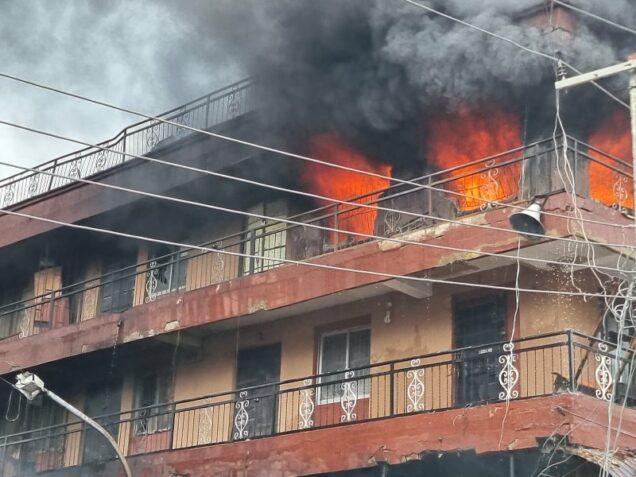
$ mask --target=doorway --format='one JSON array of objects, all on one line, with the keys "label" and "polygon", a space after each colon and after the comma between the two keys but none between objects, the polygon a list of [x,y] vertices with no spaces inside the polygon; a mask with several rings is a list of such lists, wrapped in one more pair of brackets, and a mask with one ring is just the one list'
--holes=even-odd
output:
[{"label": "doorway", "polygon": [[[237,415],[244,410],[246,414],[241,414],[247,418],[241,421],[245,425],[235,425],[235,432],[240,431],[236,438],[250,438],[271,435],[275,430],[277,399],[276,393],[278,389],[277,383],[280,379],[281,353],[281,344],[270,345],[240,350],[237,359],[237,386],[238,392],[236,410]],[[247,389],[255,386],[260,386],[256,389]]]},{"label": "doorway", "polygon": [[[111,435],[116,440],[118,439],[119,427],[119,412],[121,411],[122,379],[115,379],[107,382],[92,385],[87,391],[84,412],[90,417],[102,416],[107,415],[105,418],[96,419]],[[84,434],[83,459],[83,464],[95,463],[99,463],[116,458],[114,450],[104,437],[93,430],[87,429]]]},{"label": "doorway", "polygon": [[504,295],[493,295],[456,303],[454,309],[454,334],[456,347],[462,350],[457,353],[457,383],[456,404],[460,406],[497,400],[501,390],[498,379],[501,365],[498,360],[503,351],[502,344],[493,344],[499,343],[506,339],[506,308]]}]

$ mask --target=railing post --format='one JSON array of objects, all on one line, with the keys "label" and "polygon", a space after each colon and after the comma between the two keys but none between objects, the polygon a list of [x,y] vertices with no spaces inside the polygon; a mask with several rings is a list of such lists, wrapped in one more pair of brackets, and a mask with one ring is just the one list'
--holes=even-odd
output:
[{"label": "railing post", "polygon": [[209,126],[209,115],[210,109],[211,97],[209,94],[206,99],[206,103],[205,120],[205,124],[204,129],[207,129]]},{"label": "railing post", "polygon": [[338,213],[339,205],[337,202],[335,205],[334,223],[334,227],[332,227],[336,230],[335,235],[334,247],[334,251],[338,251],[339,235],[340,235],[339,228],[339,220]]},{"label": "railing post", "polygon": [[395,376],[395,368],[394,363],[390,363],[390,381],[389,385],[390,391],[390,407],[389,416],[393,416],[395,411],[394,410],[395,398],[394,393],[395,395],[395,388],[394,384]]},{"label": "railing post", "polygon": [[55,304],[55,290],[52,290],[50,294],[49,302],[48,319],[47,317],[48,323],[48,327],[49,329],[53,329],[54,310]]},{"label": "railing post", "polygon": [[[51,175],[49,177],[49,183],[45,191],[51,191],[52,189],[53,180],[55,176]],[[51,169],[51,172],[55,173],[57,172],[57,168],[58,162],[57,158],[53,161],[53,165]]]},{"label": "railing post", "polygon": [[576,388],[575,378],[574,347],[572,328],[567,330],[568,352],[568,356],[569,378],[569,383],[570,391],[574,392]]},{"label": "railing post", "polygon": [[176,419],[176,408],[173,404],[171,411],[170,433],[168,446],[168,450],[173,450],[174,446],[174,434]]},{"label": "railing post", "polygon": [[127,161],[126,150],[127,152],[127,147],[126,142],[127,144],[128,130],[126,129],[125,128],[123,136],[122,153],[121,158],[122,156],[122,161],[120,162],[124,163]]},{"label": "railing post", "polygon": [[4,477],[5,473],[5,465],[7,453],[8,438],[6,435],[3,440],[2,449],[2,457],[0,460],[0,476]]},{"label": "railing post", "polygon": [[430,175],[427,180],[428,186],[427,190],[428,200],[428,208],[427,215],[433,215],[433,190],[431,189],[432,185],[432,178]]}]

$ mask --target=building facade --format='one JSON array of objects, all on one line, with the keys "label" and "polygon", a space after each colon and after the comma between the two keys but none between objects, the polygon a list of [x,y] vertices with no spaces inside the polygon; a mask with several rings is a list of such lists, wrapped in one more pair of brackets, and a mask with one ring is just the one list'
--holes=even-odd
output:
[{"label": "building facade", "polygon": [[[550,475],[595,476],[600,466],[610,466],[615,475],[628,475],[636,445],[636,391],[633,387],[633,328],[616,320],[632,304],[629,292],[635,244],[632,222],[631,170],[626,162],[571,137],[567,157],[558,155],[563,139],[542,139],[455,167],[424,171],[412,181],[354,187],[334,205],[168,164],[172,163],[297,190],[298,161],[179,128],[176,123],[258,142],[253,84],[244,81],[169,112],[159,121],[138,122],[107,143],[43,164],[40,173],[24,173],[0,182],[1,207],[24,215],[0,214],[0,338],[0,371],[9,382],[21,369],[37,373],[49,388],[99,422],[112,434],[137,476],[440,475],[535,476],[537,469],[550,469]],[[0,476],[124,475],[113,451],[102,437],[44,397],[28,402],[7,385],[1,390]],[[531,237],[515,232],[508,219],[536,200],[541,203],[545,237]],[[251,215],[202,208],[99,186],[108,184],[240,210]],[[567,189],[560,175],[567,165],[575,176],[576,190]],[[33,216],[90,227],[92,231],[38,220]],[[598,193],[599,167],[609,194]],[[120,153],[160,159],[160,164]],[[351,181],[334,173],[330,181]]]}]

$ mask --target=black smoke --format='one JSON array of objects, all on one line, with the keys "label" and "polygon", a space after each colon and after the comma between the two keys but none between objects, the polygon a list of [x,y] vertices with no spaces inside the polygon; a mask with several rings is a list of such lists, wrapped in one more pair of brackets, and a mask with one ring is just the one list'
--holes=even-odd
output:
[{"label": "black smoke", "polygon": [[[348,142],[384,161],[396,164],[407,164],[418,156],[427,121],[440,112],[464,104],[476,104],[493,101],[524,116],[530,137],[546,134],[551,130],[554,113],[554,93],[555,65],[549,61],[399,0],[243,0],[214,3],[210,6],[190,3],[187,11],[198,23],[198,31],[205,29],[245,66],[247,71],[258,79],[264,104],[262,118],[273,137],[285,137],[284,141],[302,148],[308,136],[317,132],[337,131]],[[632,37],[574,12],[569,12],[576,25],[571,34],[559,28],[559,15],[549,3],[532,0],[426,0],[427,5],[533,48],[562,58],[584,71],[623,61],[634,45]],[[615,106],[611,100],[588,86],[569,93],[562,103],[567,125],[575,130],[584,132],[599,114]],[[629,0],[602,2],[583,0],[576,5],[625,24],[636,24],[636,11]],[[626,78],[616,78],[603,84],[626,98]],[[538,15],[545,20],[533,24],[527,19]]]}]

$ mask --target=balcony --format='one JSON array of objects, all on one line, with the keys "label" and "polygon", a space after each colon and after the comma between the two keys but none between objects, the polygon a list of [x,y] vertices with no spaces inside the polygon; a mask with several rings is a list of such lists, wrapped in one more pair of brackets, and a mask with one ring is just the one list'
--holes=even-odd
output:
[{"label": "balcony", "polygon": [[[636,394],[624,395],[629,379],[633,379],[632,357],[635,350],[626,347],[617,351],[614,344],[569,330],[515,340],[428,354],[330,373],[315,375],[152,406],[137,408],[96,418],[116,439],[121,450],[129,457],[248,440],[425,413],[438,413],[449,410],[568,393],[586,394],[602,401],[636,406]],[[114,454],[100,437],[80,423],[65,416],[59,420],[62,424],[0,436],[1,476],[12,477],[20,472],[43,472],[114,460]]]},{"label": "balcony", "polygon": [[[112,138],[96,145],[113,150],[107,151],[99,148],[89,147],[54,159],[36,167],[37,170],[74,178],[94,177],[135,158],[122,154],[143,155],[155,152],[162,147],[193,134],[192,131],[155,120],[145,120],[127,127]],[[162,119],[198,129],[211,129],[223,123],[255,110],[255,98],[253,84],[250,80],[243,80],[203,96],[158,116]],[[0,207],[8,207],[72,184],[74,180],[29,171],[25,171],[0,180]]]},{"label": "balcony", "polygon": [[[243,230],[202,244],[210,250],[184,249],[149,260],[11,304],[0,306],[0,338],[25,337],[147,304],[172,294],[191,291],[272,269],[282,264],[281,260],[304,260],[371,241],[370,235],[392,238],[454,220],[500,208],[500,203],[523,203],[538,195],[547,196],[563,192],[555,151],[562,146],[550,139],[415,179],[422,187],[400,184],[348,200],[358,205],[336,204],[322,207],[290,217],[294,224],[276,220],[262,220]],[[568,161],[575,178],[577,196],[596,200],[608,208],[623,213],[633,207],[630,165],[573,138],[568,138],[569,148]],[[209,96],[196,110],[207,111],[212,103]]]}]

